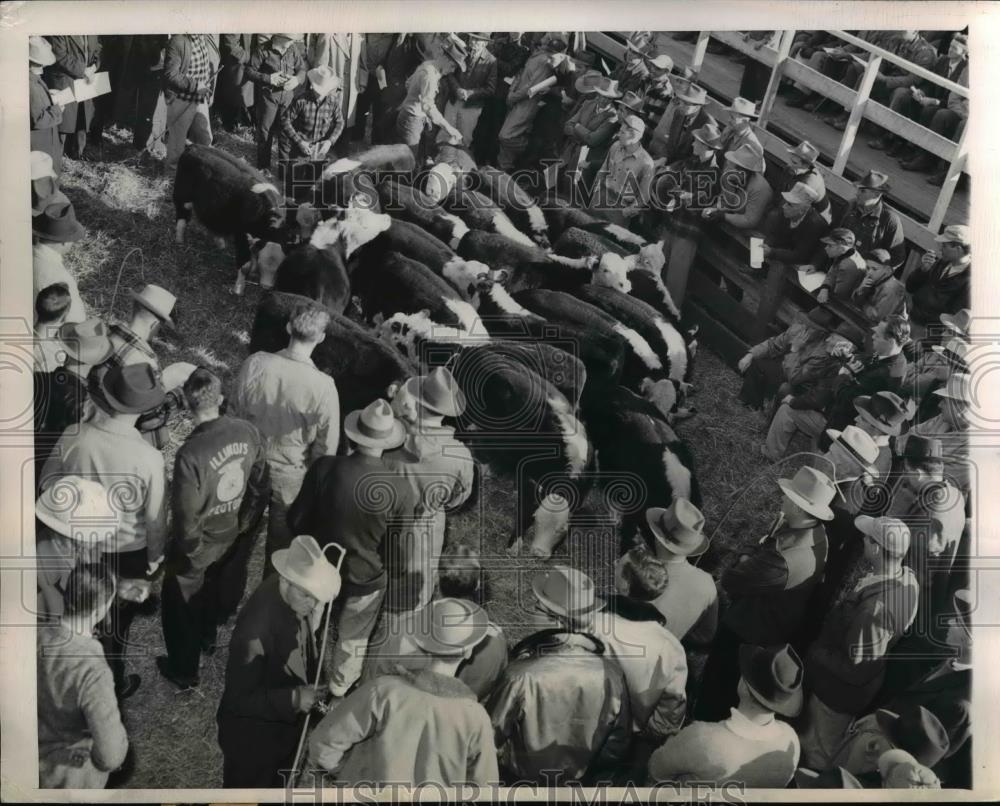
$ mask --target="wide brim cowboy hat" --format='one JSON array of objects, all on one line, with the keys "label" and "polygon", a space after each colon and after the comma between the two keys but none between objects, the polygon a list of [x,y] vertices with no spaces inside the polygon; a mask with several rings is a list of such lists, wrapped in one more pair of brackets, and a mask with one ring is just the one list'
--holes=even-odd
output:
[{"label": "wide brim cowboy hat", "polygon": [[[744,644],[739,647],[739,667],[742,677],[754,698],[777,714],[787,717],[797,716],[802,710],[804,699],[802,687],[803,665],[792,647],[764,647]],[[788,674],[792,675],[791,680],[784,679]]]},{"label": "wide brim cowboy hat", "polygon": [[337,567],[326,558],[324,549],[320,547],[314,537],[307,535],[299,535],[294,538],[288,548],[276,550],[272,555],[272,564],[279,575],[289,582],[306,591],[321,603],[328,603],[336,597],[340,590],[342,582],[338,567],[344,556],[344,549],[335,543],[341,552]]},{"label": "wide brim cowboy hat", "polygon": [[971,310],[967,308],[959,310],[956,314],[945,313],[941,314],[939,318],[940,322],[953,331],[967,336],[971,319]]},{"label": "wide brim cowboy hat", "polygon": [[634,113],[639,111],[642,108],[644,100],[641,96],[634,92],[628,90],[623,97],[615,101],[615,105],[629,110]]},{"label": "wide brim cowboy hat", "polygon": [[802,141],[794,147],[787,148],[787,154],[798,158],[810,164],[815,164],[819,156],[819,150],[807,141]]},{"label": "wide brim cowboy hat", "polygon": [[808,467],[802,467],[793,478],[779,478],[777,482],[783,493],[794,503],[807,512],[824,521],[828,521],[834,519],[834,514],[829,505],[836,493],[836,487],[830,481],[829,494],[826,502],[814,500],[808,495],[809,490],[800,489],[800,483],[808,483],[807,476],[812,476],[817,483],[813,487],[818,489],[822,477],[829,481],[825,474]]},{"label": "wide brim cowboy hat", "polygon": [[587,70],[575,80],[574,85],[575,90],[582,95],[595,93],[603,77],[599,71],[595,70]]},{"label": "wide brim cowboy hat", "polygon": [[322,65],[307,71],[307,77],[314,92],[320,97],[324,97],[340,89],[341,85],[341,80],[334,72],[332,68],[326,65]]},{"label": "wide brim cowboy hat", "polygon": [[[343,428],[347,437],[358,445],[391,450],[403,444],[407,435],[402,423],[394,417],[391,408],[385,400],[377,400],[364,409],[352,411],[345,418]],[[378,427],[379,421],[387,426],[383,428]]]},{"label": "wide brim cowboy hat", "polygon": [[725,107],[725,111],[741,115],[750,118],[755,118],[759,117],[759,112],[756,104],[748,99],[740,97],[734,98],[729,107]]},{"label": "wide brim cowboy hat", "polygon": [[706,123],[705,125],[693,131],[692,134],[693,139],[707,147],[717,150],[721,148],[723,140],[719,128],[710,123]]},{"label": "wide brim cowboy hat", "polygon": [[896,747],[909,753],[921,764],[932,768],[947,754],[950,744],[948,733],[936,715],[923,706],[918,706],[914,709],[907,709],[898,713],[882,708],[876,710],[875,714],[877,723],[884,733]]},{"label": "wide brim cowboy hat", "polygon": [[172,318],[173,310],[177,300],[176,296],[160,286],[148,284],[140,292],[130,291],[130,295],[133,301],[152,313],[162,322],[170,328],[176,328],[175,323]]},{"label": "wide brim cowboy hat", "polygon": [[53,200],[45,206],[41,213],[32,219],[32,234],[41,240],[62,243],[70,243],[78,241],[84,237],[85,231],[76,218],[72,203],[61,193],[61,198]]},{"label": "wide brim cowboy hat", "polygon": [[105,324],[100,318],[93,318],[82,322],[66,323],[60,327],[58,335],[64,349],[69,357],[79,364],[86,365],[95,365],[104,362],[115,351]]},{"label": "wide brim cowboy hat", "polygon": [[763,173],[766,169],[766,163],[763,154],[758,152],[750,143],[744,143],[735,151],[727,151],[724,155],[725,160],[747,170],[757,173]]},{"label": "wide brim cowboy hat", "polygon": [[619,89],[619,81],[608,78],[603,78],[595,87],[596,94],[609,99],[617,99],[623,97]]},{"label": "wide brim cowboy hat", "polygon": [[429,654],[437,656],[451,656],[462,655],[466,650],[479,644],[487,635],[489,628],[489,618],[483,609],[471,601],[454,598],[445,598],[434,601],[417,620],[417,628],[411,636],[415,644]]},{"label": "wide brim cowboy hat", "polygon": [[[581,617],[598,612],[604,608],[607,602],[593,594],[594,587],[592,580],[580,571],[564,566],[555,566],[551,568],[539,571],[532,577],[531,584],[534,595],[546,610],[554,614],[569,617]],[[560,585],[560,579],[569,600],[576,598],[584,600],[585,604],[579,607],[570,608],[565,602],[560,602],[553,598],[546,586],[551,580]],[[580,583],[579,589],[574,589],[574,582]]]},{"label": "wide brim cowboy hat", "polygon": [[416,376],[407,380],[401,388],[413,397],[424,407],[437,414],[454,417],[462,414],[466,407],[466,396],[458,386],[450,372],[441,368],[437,368],[428,375]]},{"label": "wide brim cowboy hat", "polygon": [[682,85],[675,90],[675,96],[678,100],[690,105],[707,105],[707,92],[702,88],[694,84],[688,83],[686,87]]},{"label": "wide brim cowboy hat", "polygon": [[156,377],[151,365],[146,362],[119,367],[113,367],[101,376],[98,385],[103,402],[116,412],[132,414],[142,414],[159,406],[165,398],[166,393],[161,383]]},{"label": "wide brim cowboy hat", "polygon": [[647,525],[656,539],[668,551],[678,556],[697,557],[704,553],[710,545],[710,539],[703,533],[704,517],[694,505],[685,499],[678,498],[674,500],[669,508],[653,507],[646,510],[645,515]]},{"label": "wide brim cowboy hat", "polygon": [[441,46],[441,50],[443,54],[448,56],[458,67],[459,71],[464,72],[467,68],[467,62],[466,53],[464,49],[464,42],[461,49],[455,41],[447,40]]}]

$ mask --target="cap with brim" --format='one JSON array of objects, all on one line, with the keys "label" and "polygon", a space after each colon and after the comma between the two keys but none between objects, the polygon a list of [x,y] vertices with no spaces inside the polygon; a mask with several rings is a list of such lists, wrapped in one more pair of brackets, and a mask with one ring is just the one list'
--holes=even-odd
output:
[{"label": "cap with brim", "polygon": [[830,479],[822,472],[810,467],[801,467],[792,479],[778,478],[778,485],[786,496],[794,503],[807,512],[824,521],[833,520],[834,514],[829,505],[836,495],[836,487]]},{"label": "cap with brim", "polygon": [[171,364],[164,368],[161,374],[161,383],[166,391],[170,391],[182,387],[190,377],[199,367],[189,362],[180,361]]},{"label": "cap with brim", "polygon": [[600,611],[605,605],[604,600],[596,596],[593,582],[590,577],[577,569],[558,565],[538,572],[532,578],[531,584],[534,594],[546,610],[557,615],[572,617],[580,617]]},{"label": "cap with brim", "polygon": [[64,195],[61,199],[55,199],[45,207],[38,216],[33,217],[32,224],[32,231],[35,236],[42,240],[63,243],[77,242],[85,235],[85,230],[77,221],[72,203]]},{"label": "cap with brim", "polygon": [[655,507],[647,509],[645,515],[647,524],[657,541],[670,553],[682,556],[699,556],[707,550],[710,541],[703,531],[705,519],[703,515],[693,503],[683,498],[676,498],[668,508]]},{"label": "cap with brim", "polygon": [[417,619],[415,632],[412,636],[413,641],[427,653],[436,656],[454,656],[464,654],[466,650],[477,645],[486,637],[489,627],[489,620],[485,610],[468,600],[453,598],[444,598],[432,602]]},{"label": "cap with brim", "polygon": [[116,539],[120,516],[106,488],[96,480],[71,475],[59,477],[41,492],[36,502],[35,514],[36,518],[57,533],[80,543],[89,545],[110,544]]},{"label": "cap with brim", "polygon": [[177,298],[167,290],[157,285],[148,284],[139,292],[131,291],[130,295],[133,301],[149,311],[168,326],[174,327],[174,323],[171,317]]},{"label": "cap with brim", "polygon": [[671,57],[666,54],[660,54],[655,57],[646,56],[645,59],[651,66],[661,71],[668,71],[672,70],[674,63]]},{"label": "cap with brim", "polygon": [[762,647],[745,644],[739,647],[739,670],[751,693],[759,702],[782,716],[790,717],[798,715],[802,709],[804,698],[802,687],[803,671],[802,662],[791,646]]},{"label": "cap with brim", "polygon": [[945,227],[943,231],[935,237],[935,241],[939,243],[958,243],[964,246],[971,245],[969,227],[964,225],[954,224]]},{"label": "cap with brim", "polygon": [[632,114],[626,116],[622,122],[623,127],[626,127],[635,131],[640,134],[644,133],[646,126],[645,121],[636,115],[630,115]]},{"label": "cap with brim", "polygon": [[404,427],[393,415],[390,404],[383,399],[374,401],[362,410],[351,411],[344,419],[344,433],[356,444],[390,450],[403,444],[406,434]]},{"label": "cap with brim", "polygon": [[114,349],[105,324],[100,318],[93,318],[80,322],[66,323],[60,327],[58,335],[63,347],[68,355],[77,363],[85,365],[93,365],[102,363],[113,353]]},{"label": "cap with brim", "polygon": [[272,556],[272,564],[279,575],[288,581],[306,591],[321,603],[331,602],[337,595],[341,587],[341,576],[338,567],[344,556],[344,549],[337,544],[328,544],[336,547],[341,551],[337,566],[332,565],[313,536],[299,535],[294,538],[288,548],[276,550]]},{"label": "cap with brim", "polygon": [[151,365],[147,363],[139,363],[120,367],[112,367],[100,377],[99,386],[104,402],[115,411],[125,413],[142,414],[153,409],[163,402],[166,393],[156,376]]}]

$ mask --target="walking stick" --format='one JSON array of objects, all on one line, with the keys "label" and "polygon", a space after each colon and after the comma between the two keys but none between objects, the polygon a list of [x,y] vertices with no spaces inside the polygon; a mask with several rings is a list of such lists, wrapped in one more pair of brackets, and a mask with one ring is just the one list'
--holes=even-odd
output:
[{"label": "walking stick", "polygon": [[[293,789],[298,777],[298,770],[304,748],[307,733],[313,709],[306,713],[291,772],[287,780],[287,789]],[[323,669],[323,662],[329,635],[329,626],[333,605],[333,599],[326,605],[323,620],[323,633],[313,687],[318,688]],[[328,548],[336,547],[340,553],[335,567],[339,571],[347,551],[340,544],[331,543],[323,548],[324,556]]]}]

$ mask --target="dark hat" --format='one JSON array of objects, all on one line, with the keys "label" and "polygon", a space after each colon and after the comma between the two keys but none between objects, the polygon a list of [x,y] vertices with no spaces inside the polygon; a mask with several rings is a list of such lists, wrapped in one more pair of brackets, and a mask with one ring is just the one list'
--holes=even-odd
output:
[{"label": "dark hat", "polygon": [[461,49],[456,42],[449,40],[443,43],[441,47],[442,52],[453,60],[463,73],[466,69],[466,53],[464,49],[464,43]]},{"label": "dark hat", "polygon": [[146,362],[119,367],[112,367],[100,378],[100,389],[104,399],[111,408],[118,412],[140,414],[155,408],[165,399],[165,392],[151,365]]},{"label": "dark hat", "polygon": [[644,99],[639,95],[632,91],[627,91],[620,100],[614,101],[618,105],[624,107],[633,112],[638,112],[643,105]]},{"label": "dark hat", "polygon": [[889,435],[898,435],[904,423],[913,416],[914,408],[895,393],[888,391],[881,391],[871,396],[859,396],[853,400],[855,409],[864,420],[872,425],[882,433]]},{"label": "dark hat", "polygon": [[884,709],[877,709],[876,719],[881,729],[895,746],[908,752],[920,763],[929,767],[936,765],[947,753],[950,743],[948,734],[938,718],[924,706],[905,704],[897,713]]},{"label": "dark hat", "polygon": [[811,325],[827,331],[832,330],[837,321],[837,317],[832,312],[826,308],[821,306],[815,306],[809,313],[806,318]]},{"label": "dark hat", "polygon": [[778,714],[789,717],[798,715],[803,705],[802,681],[803,677],[803,664],[790,644],[765,647],[743,644],[739,650],[739,666],[741,674],[752,694],[758,701]]},{"label": "dark hat", "polygon": [[870,170],[867,174],[855,184],[857,188],[873,189],[885,193],[890,191],[891,187],[889,176],[883,173],[874,170]]},{"label": "dark hat", "polygon": [[864,788],[860,781],[853,775],[842,767],[838,767],[818,772],[801,767],[794,772],[794,780],[798,789],[860,789]]},{"label": "dark hat", "polygon": [[901,458],[917,461],[936,460],[943,463],[942,440],[932,437],[928,437],[915,433],[911,433],[907,437]]},{"label": "dark hat", "polygon": [[83,227],[76,220],[74,208],[70,201],[60,199],[46,206],[40,214],[32,219],[32,228],[34,235],[43,240],[64,243],[79,241],[85,234]]}]

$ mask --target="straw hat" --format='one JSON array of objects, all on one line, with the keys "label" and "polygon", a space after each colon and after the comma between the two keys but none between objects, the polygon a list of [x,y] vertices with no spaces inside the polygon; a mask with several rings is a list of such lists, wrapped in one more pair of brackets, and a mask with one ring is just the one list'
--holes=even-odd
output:
[{"label": "straw hat", "polygon": [[351,440],[360,445],[382,448],[386,451],[401,446],[407,435],[401,423],[395,419],[390,404],[381,398],[374,401],[362,410],[351,411],[345,418],[343,430]]},{"label": "straw hat", "polygon": [[447,416],[459,416],[466,408],[466,399],[450,371],[443,367],[437,367],[428,375],[413,377],[406,381],[402,388],[416,399],[421,405],[435,413]]},{"label": "straw hat", "polygon": [[905,557],[909,549],[911,538],[909,527],[901,520],[889,517],[873,517],[865,515],[858,515],[854,521],[855,527],[863,534],[867,536],[880,546],[893,558],[900,559]]},{"label": "straw hat", "polygon": [[58,478],[40,494],[36,502],[36,518],[59,534],[88,545],[112,544],[116,538],[119,522],[119,512],[112,504],[106,487],[96,481],[73,475]]},{"label": "straw hat", "polygon": [[751,693],[759,702],[778,714],[788,717],[797,716],[802,708],[804,696],[802,691],[803,663],[790,645],[766,647],[743,644],[739,650],[739,666],[741,674]]},{"label": "straw hat", "polygon": [[647,524],[659,543],[672,554],[684,556],[700,556],[709,547],[709,538],[703,534],[705,519],[700,510],[686,498],[675,498],[668,508],[655,507],[647,509],[645,515]]},{"label": "straw hat", "polygon": [[55,57],[51,46],[46,39],[40,36],[29,36],[29,48],[28,55],[29,61],[40,66],[45,67],[52,65],[55,61]]},{"label": "straw hat", "polygon": [[464,654],[467,649],[480,643],[486,636],[489,626],[488,616],[482,608],[468,600],[453,598],[444,598],[432,602],[428,609],[427,618],[417,620],[418,628],[411,638],[419,647],[429,654],[437,656],[454,656]]},{"label": "straw hat", "polygon": [[592,579],[581,571],[567,566],[557,565],[549,569],[540,571],[533,576],[531,584],[534,594],[546,610],[557,615],[576,617],[597,612],[605,606],[605,602],[595,595],[595,588]]},{"label": "straw hat", "polygon": [[827,429],[826,432],[833,442],[839,445],[866,471],[873,470],[872,466],[879,456],[879,449],[871,435],[854,425],[847,425],[842,431],[834,429]]},{"label": "straw hat", "polygon": [[324,65],[308,70],[307,77],[313,90],[319,97],[323,98],[340,88],[341,84],[340,78],[336,75],[331,67]]},{"label": "straw hat", "polygon": [[332,565],[313,536],[299,535],[294,538],[288,548],[276,550],[272,556],[272,562],[275,569],[283,578],[303,589],[322,603],[328,603],[336,597],[341,587],[341,576],[338,567],[344,556],[344,549],[335,543],[342,553],[337,566]]},{"label": "straw hat", "polygon": [[135,302],[152,313],[163,322],[169,326],[174,327],[174,323],[171,316],[177,300],[176,296],[158,285],[148,284],[139,292],[131,291],[130,295]]},{"label": "straw hat", "polygon": [[778,479],[778,485],[789,499],[807,512],[824,521],[833,519],[834,515],[829,506],[836,494],[836,487],[830,479],[822,472],[810,467],[801,467],[792,479]]}]

